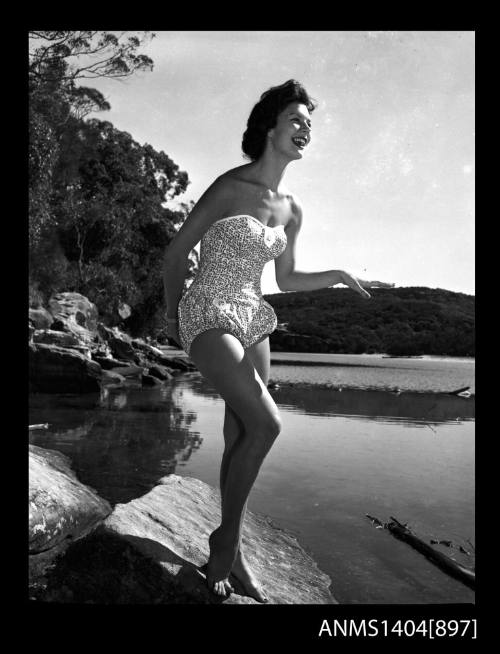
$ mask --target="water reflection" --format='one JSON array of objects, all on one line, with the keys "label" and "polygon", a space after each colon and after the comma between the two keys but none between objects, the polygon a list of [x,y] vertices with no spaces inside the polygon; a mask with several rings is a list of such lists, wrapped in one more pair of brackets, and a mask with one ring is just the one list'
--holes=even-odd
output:
[{"label": "water reflection", "polygon": [[[30,423],[49,423],[49,430],[30,432],[30,441],[39,446],[60,450],[71,457],[75,470],[83,482],[95,488],[111,502],[125,502],[146,492],[155,485],[160,477],[174,472],[189,461],[193,453],[200,448],[203,440],[200,433],[207,425],[197,428],[199,402],[210,400],[222,403],[221,397],[209,383],[197,374],[183,376],[182,381],[175,380],[158,388],[105,388],[100,395],[33,395],[30,400]],[[433,425],[475,420],[475,400],[439,394],[409,393],[394,394],[382,391],[336,390],[312,388],[281,387],[269,390],[279,406],[297,415],[326,417],[333,416],[381,422],[397,422],[434,429]],[[221,405],[216,411],[222,419]]]},{"label": "water reflection", "polygon": [[126,502],[146,492],[155,485],[160,477],[175,472],[178,466],[185,465],[194,451],[200,448],[203,440],[195,424],[198,418],[194,410],[184,410],[183,390],[174,384],[155,389],[126,388],[118,389],[107,388],[101,395],[35,395],[30,398],[30,423],[48,422],[49,430],[30,432],[30,442],[42,447],[56,449],[70,456],[75,470],[82,482],[94,488],[110,502]]},{"label": "water reflection", "polygon": [[331,416],[340,415],[371,420],[402,421],[412,424],[425,423],[459,422],[475,419],[475,398],[466,399],[450,395],[431,393],[392,393],[384,391],[352,390],[339,391],[324,389],[283,387],[270,391],[276,402],[294,411],[320,416]]}]

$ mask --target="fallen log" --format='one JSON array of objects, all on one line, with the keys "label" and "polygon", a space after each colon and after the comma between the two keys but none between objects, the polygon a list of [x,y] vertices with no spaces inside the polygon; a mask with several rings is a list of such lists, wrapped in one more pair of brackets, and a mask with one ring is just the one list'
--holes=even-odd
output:
[{"label": "fallen log", "polygon": [[449,391],[448,394],[451,395],[457,395],[463,392],[465,392],[469,390],[470,388],[470,386],[466,386],[455,390],[453,391]]},{"label": "fallen log", "polygon": [[389,523],[383,523],[375,517],[365,514],[377,528],[383,527],[387,529],[397,538],[407,543],[422,554],[448,574],[459,580],[470,588],[475,590],[475,572],[466,567],[461,565],[449,557],[438,551],[420,539],[411,532],[406,525],[401,523],[391,515]]},{"label": "fallen log", "polygon": [[443,570],[469,587],[475,589],[475,572],[461,565],[449,557],[438,551],[417,537],[408,529],[406,525],[401,524],[396,518],[390,516],[391,522],[387,523],[387,529],[397,538],[406,542],[423,554],[430,560]]}]

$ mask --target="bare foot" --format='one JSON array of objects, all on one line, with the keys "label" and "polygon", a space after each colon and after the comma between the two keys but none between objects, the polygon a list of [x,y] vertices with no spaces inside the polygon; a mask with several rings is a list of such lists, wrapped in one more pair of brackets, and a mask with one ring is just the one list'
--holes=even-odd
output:
[{"label": "bare foot", "polygon": [[228,578],[236,555],[237,545],[232,545],[220,532],[220,528],[217,528],[209,537],[210,556],[207,564],[203,567],[206,574],[207,584],[209,588],[214,594],[224,597],[228,597],[234,590],[230,583]]},{"label": "bare foot", "polygon": [[241,551],[239,550],[231,571],[234,576],[238,579],[243,586],[247,595],[262,603],[266,603],[270,600],[263,591],[260,585],[257,581],[248,565],[247,561]]}]

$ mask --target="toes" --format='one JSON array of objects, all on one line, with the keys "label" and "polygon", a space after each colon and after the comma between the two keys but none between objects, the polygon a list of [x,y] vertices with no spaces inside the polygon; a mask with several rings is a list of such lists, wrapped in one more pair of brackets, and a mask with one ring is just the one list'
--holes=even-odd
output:
[{"label": "toes", "polygon": [[220,596],[226,597],[226,593],[225,586],[223,582],[219,581],[220,582],[215,582],[214,587],[214,593]]}]

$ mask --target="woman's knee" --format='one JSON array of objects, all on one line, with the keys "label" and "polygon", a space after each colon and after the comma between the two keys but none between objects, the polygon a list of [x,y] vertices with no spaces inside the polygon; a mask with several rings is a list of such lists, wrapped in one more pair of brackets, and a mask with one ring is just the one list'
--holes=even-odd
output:
[{"label": "woman's knee", "polygon": [[263,412],[254,414],[247,422],[245,426],[245,432],[249,435],[251,440],[257,446],[269,447],[276,439],[280,433],[282,428],[282,421],[277,411],[275,412]]}]

